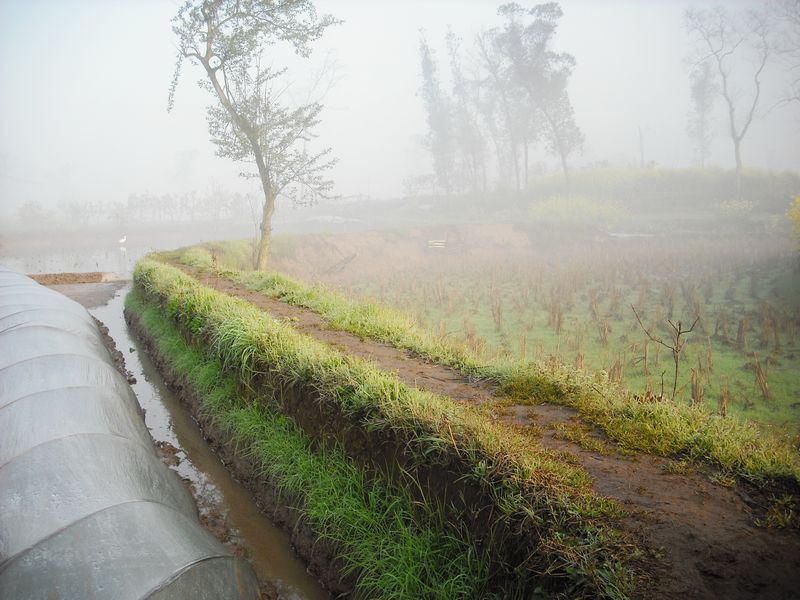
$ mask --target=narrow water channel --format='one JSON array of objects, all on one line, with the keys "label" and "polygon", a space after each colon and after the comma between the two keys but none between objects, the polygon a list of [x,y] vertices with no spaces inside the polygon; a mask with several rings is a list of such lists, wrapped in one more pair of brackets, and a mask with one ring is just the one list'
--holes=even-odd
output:
[{"label": "narrow water channel", "polygon": [[132,387],[146,413],[145,418],[146,424],[156,442],[167,442],[179,450],[176,455],[180,462],[172,467],[181,477],[189,480],[201,511],[213,511],[226,516],[233,529],[237,544],[244,548],[260,580],[270,582],[276,590],[279,598],[295,600],[303,599],[314,600],[329,597],[316,580],[307,573],[305,565],[293,552],[288,535],[277,527],[260,512],[246,489],[232,478],[205,441],[199,428],[192,418],[187,408],[175,398],[138,342],[131,337],[123,316],[124,297],[130,289],[130,284],[119,287],[113,292],[113,297],[105,303],[108,297],[94,300],[84,292],[89,285],[106,286],[110,284],[85,284],[78,286],[53,286],[73,297],[82,293],[77,289],[71,294],[67,288],[81,288],[85,294],[80,298],[93,315],[108,327],[109,333],[124,356],[127,369],[137,378]]}]

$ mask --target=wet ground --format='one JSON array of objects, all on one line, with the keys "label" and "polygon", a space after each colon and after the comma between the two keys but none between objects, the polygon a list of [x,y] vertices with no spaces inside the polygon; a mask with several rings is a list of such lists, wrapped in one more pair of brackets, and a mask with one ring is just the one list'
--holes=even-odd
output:
[{"label": "wet ground", "polygon": [[49,286],[86,306],[92,315],[106,326],[124,362],[134,391],[145,413],[146,424],[164,460],[190,488],[196,500],[201,519],[214,535],[235,552],[249,559],[263,585],[265,596],[286,599],[321,599],[329,597],[316,580],[307,573],[305,564],[294,554],[287,534],[275,526],[261,513],[249,494],[229,473],[206,443],[200,430],[185,407],[170,392],[146,355],[129,335],[122,313],[125,296],[131,285],[127,281],[101,282],[96,283],[60,283]]}]

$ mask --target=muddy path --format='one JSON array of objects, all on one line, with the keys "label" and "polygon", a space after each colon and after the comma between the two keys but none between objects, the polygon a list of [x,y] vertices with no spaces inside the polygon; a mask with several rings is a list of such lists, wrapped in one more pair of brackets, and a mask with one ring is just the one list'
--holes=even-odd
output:
[{"label": "muddy path", "polygon": [[384,370],[395,373],[404,384],[437,394],[445,395],[470,406],[504,406],[495,412],[497,420],[539,440],[547,448],[567,453],[594,478],[594,487],[599,494],[620,501],[629,513],[618,525],[649,550],[648,563],[653,575],[646,592],[647,598],[736,599],[775,598],[797,598],[800,588],[800,534],[796,531],[773,530],[754,526],[754,509],[759,510],[757,504],[745,490],[717,485],[702,473],[669,474],[670,460],[646,455],[627,456],[620,453],[596,431],[592,435],[601,441],[608,451],[598,452],[588,450],[558,435],[559,426],[585,425],[571,408],[548,404],[505,406],[494,393],[494,387],[487,382],[470,380],[454,369],[430,363],[419,357],[385,344],[331,328],[318,314],[250,290],[228,279],[182,266],[183,271],[215,290],[243,299],[273,316],[287,321],[298,330],[344,352],[371,361]]}]

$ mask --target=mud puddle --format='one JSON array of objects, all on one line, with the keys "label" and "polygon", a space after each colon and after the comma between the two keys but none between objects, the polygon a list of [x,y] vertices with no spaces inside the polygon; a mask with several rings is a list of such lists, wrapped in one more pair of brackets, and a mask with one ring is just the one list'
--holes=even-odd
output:
[{"label": "mud puddle", "polygon": [[307,573],[305,565],[293,552],[288,534],[279,529],[261,513],[245,488],[230,476],[226,469],[206,443],[200,430],[185,407],[177,400],[166,386],[147,355],[129,335],[123,315],[124,297],[130,289],[129,283],[51,286],[85,305],[93,316],[105,324],[125,360],[126,368],[133,376],[132,387],[145,413],[146,424],[164,460],[191,488],[196,499],[202,522],[235,552],[249,559],[264,586],[265,596],[295,600],[304,599],[315,600],[329,597],[316,580]]}]

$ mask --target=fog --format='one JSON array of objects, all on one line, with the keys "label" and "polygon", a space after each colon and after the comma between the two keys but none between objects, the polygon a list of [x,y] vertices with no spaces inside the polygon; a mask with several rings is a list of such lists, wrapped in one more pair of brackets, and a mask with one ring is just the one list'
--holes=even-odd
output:
[{"label": "fog", "polygon": [[[332,585],[320,595],[404,598],[436,590],[449,597],[537,597],[776,598],[797,596],[800,544],[800,406],[800,0],[292,0],[0,0],[0,298],[5,370],[12,384],[37,366],[10,346],[19,338],[59,362],[96,356],[94,331],[54,331],[61,317],[27,309],[53,298],[15,271],[91,307],[118,367],[134,386],[161,457],[200,495],[198,515],[226,547],[256,562],[265,597],[316,598],[293,592],[289,578]],[[16,403],[1,421],[34,432]],[[212,472],[230,474],[247,485],[232,494]],[[273,517],[288,530],[283,543],[263,532]],[[99,426],[115,411],[77,410]]]},{"label": "fog", "polygon": [[[20,205],[31,200],[50,208],[70,201],[123,202],[131,195],[149,192],[157,195],[207,191],[212,186],[239,192],[258,192],[255,182],[238,178],[241,166],[216,156],[206,128],[205,108],[213,98],[193,83],[203,74],[186,66],[172,113],[165,111],[176,51],[170,22],[179,2],[51,1],[9,1],[0,6],[0,169],[0,197],[3,219],[8,219]],[[420,90],[419,30],[423,28],[444,73],[448,72],[444,37],[449,24],[469,48],[476,33],[500,24],[495,2],[374,2],[321,0],[317,10],[343,20],[314,45],[311,61],[299,61],[278,47],[274,63],[291,65],[290,76],[298,99],[324,61],[336,64],[327,74],[335,82],[325,97],[319,139],[340,160],[331,173],[337,195],[393,198],[402,195],[404,179],[432,172],[430,155],[421,142],[427,130]],[[687,58],[690,48],[681,17],[688,6],[707,7],[711,4],[674,2],[565,2],[554,47],[575,56],[576,64],[568,88],[577,123],[586,137],[583,151],[572,159],[577,169],[603,162],[623,168],[644,163],[667,167],[692,166],[692,146],[685,130],[690,101]],[[745,166],[779,171],[800,168],[800,110],[792,106],[774,108],[785,74],[777,65],[768,65],[759,113],[742,146]],[[728,169],[733,166],[732,144],[726,133],[723,104],[714,106],[715,133],[708,163]],[[544,155],[534,158],[544,171],[558,172],[557,160]]]}]

